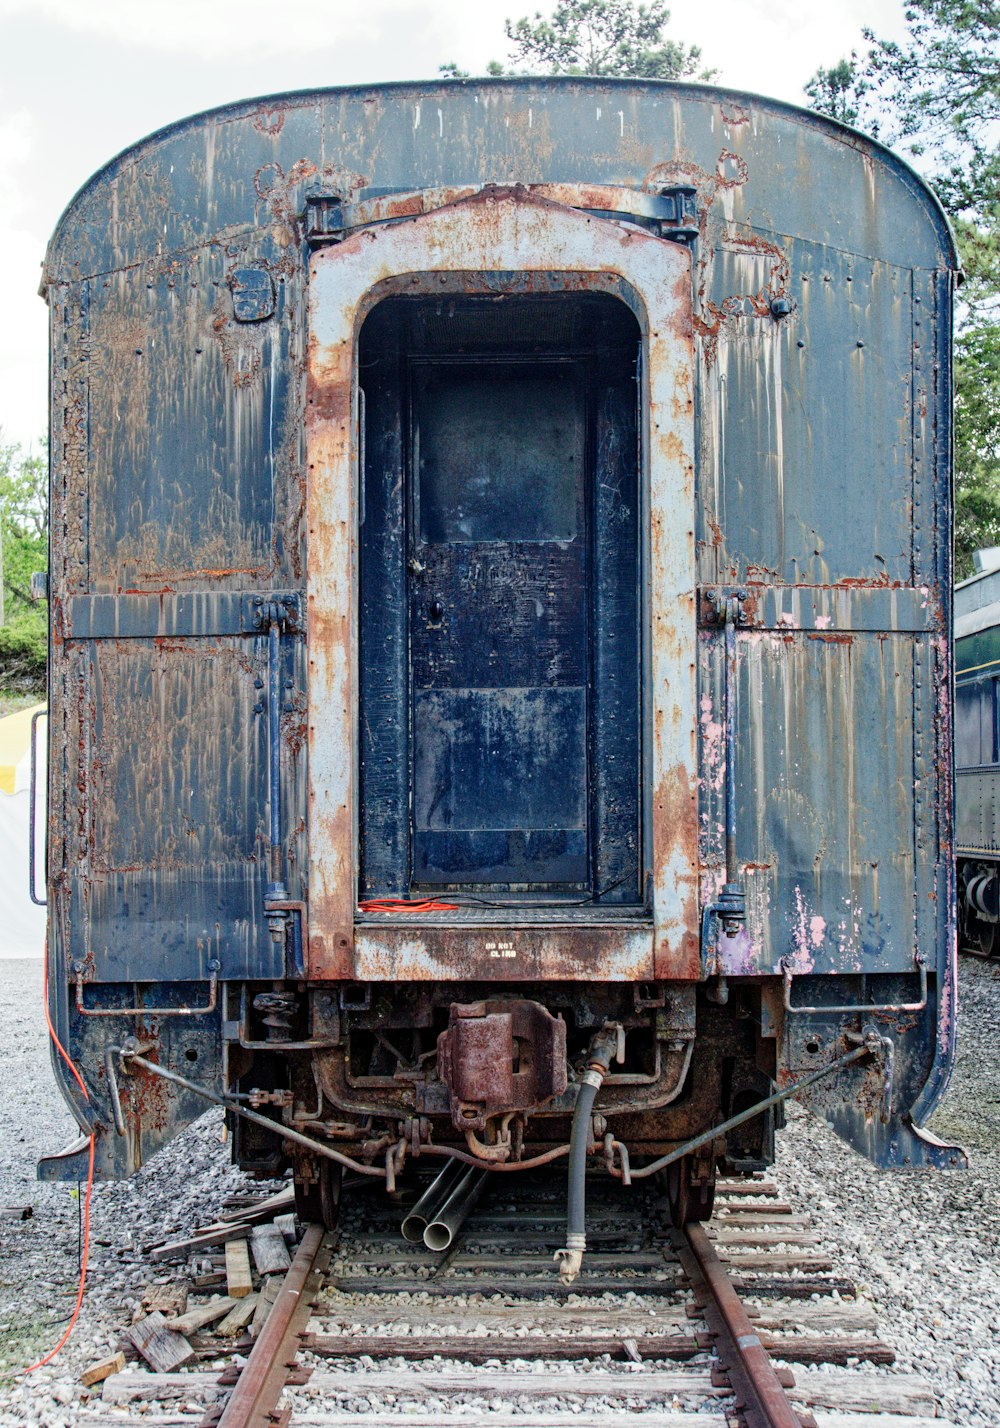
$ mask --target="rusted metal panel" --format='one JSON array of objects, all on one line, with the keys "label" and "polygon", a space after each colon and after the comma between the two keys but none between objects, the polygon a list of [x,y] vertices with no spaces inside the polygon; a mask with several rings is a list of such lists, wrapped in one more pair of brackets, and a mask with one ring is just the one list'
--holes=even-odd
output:
[{"label": "rusted metal panel", "polygon": [[[279,976],[285,968],[271,943],[263,915],[263,886],[266,879],[266,733],[261,694],[267,655],[261,638],[219,639],[192,638],[95,639],[77,647],[75,723],[79,781],[75,853],[67,865],[66,888],[76,914],[70,918],[65,955],[100,980],[176,978],[204,979],[209,959],[221,959],[225,976]],[[287,823],[304,798],[302,743],[291,689],[283,734]],[[289,839],[293,870],[300,829]]]},{"label": "rusted metal panel", "polygon": [[[308,581],[310,693],[310,974],[351,977],[356,878],[356,751],[356,712],[357,418],[354,348],[361,317],[374,304],[378,286],[406,273],[408,291],[470,292],[489,285],[490,274],[504,273],[504,291],[530,291],[534,274],[565,273],[584,289],[619,279],[633,290],[644,330],[648,429],[643,433],[646,459],[649,664],[650,853],[657,976],[694,976],[698,965],[696,856],[697,792],[694,709],[693,405],[687,254],[641,231],[587,217],[514,188],[494,189],[406,223],[359,234],[312,258],[307,436],[309,471],[307,514],[311,542]],[[408,945],[420,945],[419,929],[409,930]],[[601,965],[576,975],[605,976]],[[494,975],[484,957],[481,975]]]},{"label": "rusted metal panel", "polygon": [[656,976],[653,926],[610,923],[597,927],[579,923],[545,923],[528,927],[509,923],[489,926],[428,926],[426,917],[419,925],[395,926],[360,924],[355,930],[351,975],[361,981],[401,981],[484,980],[491,983],[542,980],[643,982]]},{"label": "rusted metal panel", "polygon": [[236,320],[226,274],[236,264],[214,245],[161,263],[113,274],[90,284],[88,425],[89,465],[89,590],[93,593],[272,583],[283,566],[286,584],[295,577],[290,557],[297,541],[282,519],[295,508],[288,484],[299,455],[301,417],[295,370],[296,325],[285,320],[286,286],[281,283],[279,311],[269,320],[244,325]]}]

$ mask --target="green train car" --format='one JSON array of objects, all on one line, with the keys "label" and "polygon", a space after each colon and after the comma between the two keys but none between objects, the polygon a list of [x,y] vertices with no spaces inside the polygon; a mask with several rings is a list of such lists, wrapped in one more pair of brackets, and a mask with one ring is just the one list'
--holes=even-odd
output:
[{"label": "green train car", "polygon": [[1000,953],[997,931],[1000,918],[1000,832],[998,828],[1000,793],[1000,548],[976,552],[976,574],[955,586],[955,664],[956,862],[960,945],[988,957]]}]

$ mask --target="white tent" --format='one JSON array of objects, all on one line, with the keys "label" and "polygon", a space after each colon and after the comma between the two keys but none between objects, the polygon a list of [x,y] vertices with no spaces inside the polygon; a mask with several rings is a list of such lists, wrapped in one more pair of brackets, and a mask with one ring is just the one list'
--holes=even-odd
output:
[{"label": "white tent", "polygon": [[[33,715],[46,707],[42,704],[0,719],[0,910],[0,958],[42,957],[46,922],[45,909],[32,903],[29,893],[29,856],[31,729]],[[45,777],[45,723],[40,719],[38,731],[38,760],[39,806],[36,811],[37,855],[36,892],[44,897]]]}]

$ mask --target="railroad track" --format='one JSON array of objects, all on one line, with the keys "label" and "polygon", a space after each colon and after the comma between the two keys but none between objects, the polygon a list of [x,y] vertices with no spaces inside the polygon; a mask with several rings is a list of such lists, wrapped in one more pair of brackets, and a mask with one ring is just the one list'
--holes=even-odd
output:
[{"label": "railroad track", "polygon": [[[564,1177],[555,1175],[519,1186],[495,1186],[444,1255],[410,1245],[399,1236],[400,1206],[364,1195],[349,1205],[338,1232],[307,1226],[268,1315],[243,1364],[162,1375],[128,1371],[106,1381],[103,1417],[86,1416],[90,1425],[198,1425],[202,1428],[397,1428],[434,1428],[453,1423],[464,1428],[565,1428],[628,1421],[647,1428],[913,1428],[946,1428],[924,1381],[886,1371],[894,1352],[877,1337],[873,1312],[836,1268],[813,1224],[793,1212],[770,1181],[723,1183],[711,1224],[674,1231],[652,1191],[640,1190],[624,1212],[620,1186],[595,1179],[588,1212],[588,1251],[580,1279],[563,1287],[551,1259],[565,1236]],[[197,1345],[205,1357],[213,1351],[208,1340]]]}]

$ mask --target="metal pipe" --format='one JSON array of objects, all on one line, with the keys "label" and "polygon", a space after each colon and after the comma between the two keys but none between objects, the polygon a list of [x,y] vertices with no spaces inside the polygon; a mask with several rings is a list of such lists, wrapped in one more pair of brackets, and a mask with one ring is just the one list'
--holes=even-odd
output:
[{"label": "metal pipe", "polygon": [[402,1222],[401,1231],[404,1239],[411,1243],[418,1243],[423,1239],[425,1230],[463,1173],[460,1162],[450,1158],[427,1189],[410,1210]]},{"label": "metal pipe", "polygon": [[76,975],[75,990],[75,1003],[78,1014],[95,1017],[137,1016],[163,1018],[168,1017],[206,1015],[214,1011],[217,1005],[218,981],[221,964],[215,958],[208,963],[209,975],[209,996],[206,1005],[193,1007],[151,1006],[136,1005],[129,1007],[87,1007],[84,1002],[83,965],[78,962],[73,964]]},{"label": "metal pipe", "polygon": [[[450,1146],[422,1145],[414,1154],[418,1156],[430,1155],[448,1157],[474,1167],[488,1170],[492,1173],[517,1172],[533,1169],[552,1162],[557,1159],[567,1157],[570,1153],[570,1145],[566,1143],[526,1160],[514,1162],[492,1162],[484,1164],[479,1158]],[[588,1153],[600,1148],[592,1144],[588,1148]]]},{"label": "metal pipe", "polygon": [[119,1136],[126,1137],[127,1129],[122,1108],[118,1083],[114,1072],[112,1060],[113,1056],[118,1049],[112,1046],[105,1048],[104,1059],[107,1081],[111,1098],[113,1117],[116,1131]]},{"label": "metal pipe", "polygon": [[725,788],[725,851],[727,884],[736,884],[739,874],[736,851],[736,771],[735,748],[736,744],[737,660],[736,625],[738,602],[734,599],[729,601],[724,628],[725,654]]},{"label": "metal pipe", "polygon": [[112,1051],[117,1052],[125,1070],[125,1063],[139,1067],[263,1127],[271,1132],[302,1146],[314,1153],[332,1160],[362,1175],[385,1179],[385,1169],[365,1165],[281,1123],[250,1110],[231,1099],[218,1094],[121,1047],[112,1047]]},{"label": "metal pipe", "polygon": [[588,1069],[583,1074],[583,1080],[578,1093],[571,1131],[570,1154],[567,1178],[567,1240],[565,1249],[557,1250],[555,1256],[563,1283],[570,1283],[579,1275],[586,1246],[585,1221],[585,1180],[590,1118],[596,1096],[604,1077],[600,1070]]},{"label": "metal pipe", "polygon": [[739,1114],[686,1142],[681,1146],[648,1165],[631,1171],[632,1180],[648,1177],[718,1137],[722,1136],[772,1107],[798,1094],[833,1072],[844,1067],[866,1055],[875,1055],[875,1050],[867,1042],[795,1083],[775,1093]]},{"label": "metal pipe", "polygon": [[427,1248],[438,1252],[446,1250],[451,1244],[458,1231],[478,1201],[486,1185],[489,1172],[484,1169],[468,1168],[423,1232],[423,1240]]},{"label": "metal pipe", "polygon": [[268,731],[269,753],[269,881],[267,892],[267,899],[287,899],[287,894],[283,877],[280,815],[281,807],[280,732],[281,702],[281,668],[280,653],[281,621],[277,606],[270,611],[268,630]]},{"label": "metal pipe", "polygon": [[793,1005],[791,999],[794,972],[788,958],[783,959],[781,963],[784,981],[784,1007],[786,1012],[794,1014],[819,1015],[918,1012],[926,1009],[928,998],[928,977],[926,960],[922,953],[917,953],[915,959],[920,985],[920,999],[916,1002],[888,1003],[860,1003],[839,1005]]}]

